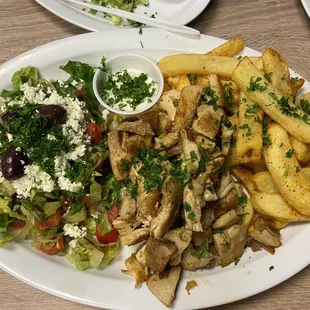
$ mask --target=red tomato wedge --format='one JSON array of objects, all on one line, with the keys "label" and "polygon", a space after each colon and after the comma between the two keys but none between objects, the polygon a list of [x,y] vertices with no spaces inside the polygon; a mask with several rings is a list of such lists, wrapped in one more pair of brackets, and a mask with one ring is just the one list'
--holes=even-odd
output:
[{"label": "red tomato wedge", "polygon": [[96,236],[98,241],[103,244],[107,244],[116,242],[118,239],[118,231],[116,229],[112,229],[111,231],[106,234],[103,235],[101,234],[99,225],[97,223],[96,230]]},{"label": "red tomato wedge", "polygon": [[64,239],[62,235],[51,247],[46,247],[42,244],[41,243],[40,250],[44,253],[50,255],[54,255],[59,252],[62,252],[64,249]]},{"label": "red tomato wedge", "polygon": [[99,142],[102,140],[102,136],[101,134],[102,130],[102,126],[95,123],[87,123],[87,132],[88,136],[90,136],[94,141]]},{"label": "red tomato wedge", "polygon": [[24,227],[25,226],[25,222],[24,220],[16,219],[9,223],[9,226],[13,228],[16,228],[20,229]]},{"label": "red tomato wedge", "polygon": [[64,210],[60,208],[57,211],[45,220],[39,221],[35,223],[35,225],[38,230],[42,230],[51,229],[57,227],[61,221],[61,218],[64,213]]}]

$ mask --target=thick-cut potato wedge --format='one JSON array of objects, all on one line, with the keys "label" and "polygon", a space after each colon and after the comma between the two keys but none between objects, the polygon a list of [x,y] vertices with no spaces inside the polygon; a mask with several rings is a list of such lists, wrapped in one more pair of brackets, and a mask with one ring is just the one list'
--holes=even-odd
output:
[{"label": "thick-cut potato wedge", "polygon": [[289,223],[288,221],[283,221],[275,220],[276,219],[272,220],[272,222],[275,227],[276,228],[280,230],[286,227]]},{"label": "thick-cut potato wedge", "polygon": [[227,56],[232,57],[236,55],[242,51],[244,47],[244,39],[240,37],[228,41],[217,47],[205,54],[208,54],[206,55],[223,56]]},{"label": "thick-cut potato wedge", "polygon": [[264,67],[263,62],[261,57],[257,56],[251,56],[253,57],[249,57],[251,61],[256,67],[258,70],[263,71],[264,71]]},{"label": "thick-cut potato wedge", "polygon": [[209,86],[214,92],[215,99],[216,98],[218,98],[217,103],[218,106],[220,107],[224,107],[224,94],[222,86],[218,77],[216,74],[208,74]]},{"label": "thick-cut potato wedge", "polygon": [[310,179],[310,167],[306,167],[302,168],[303,173],[305,174],[309,181]]},{"label": "thick-cut potato wedge", "polygon": [[[253,64],[248,57],[244,57],[239,63],[237,67],[233,72],[232,79],[246,95],[249,99],[258,104],[264,112],[268,115],[276,122],[280,124],[284,124],[287,131],[292,135],[301,141],[306,143],[310,143],[310,126],[302,119],[283,113],[282,106],[272,97],[275,97],[279,99],[283,97],[282,93],[268,83],[268,82],[263,75]],[[256,81],[257,78],[261,79],[258,84],[262,87],[253,91],[246,91],[252,81]],[[298,111],[301,117],[305,115],[300,109]]]},{"label": "thick-cut potato wedge", "polygon": [[238,63],[238,59],[231,57],[217,56],[197,54],[180,54],[176,55],[168,56],[163,58],[159,61],[158,65],[162,73],[165,78],[172,76],[186,74],[194,74],[201,75],[212,74],[216,74],[222,77],[229,78],[231,77],[233,71]]},{"label": "thick-cut potato wedge", "polygon": [[167,82],[164,83],[163,93],[170,90],[171,88]]},{"label": "thick-cut potato wedge", "polygon": [[261,162],[253,163],[248,163],[244,165],[249,168],[254,174],[265,171],[267,171],[267,168],[265,162],[262,157]]},{"label": "thick-cut potato wedge", "polygon": [[276,185],[273,180],[270,173],[267,171],[263,171],[265,172],[261,172],[254,174],[253,178],[254,178],[256,185],[259,191],[263,193],[269,193],[267,194],[274,193],[279,193],[278,189],[277,189]]},{"label": "thick-cut potato wedge", "polygon": [[301,106],[301,100],[308,101],[310,104],[310,92],[303,94],[296,99],[296,104],[299,106]]},{"label": "thick-cut potato wedge", "polygon": [[181,76],[179,75],[175,75],[177,76],[169,76],[166,80],[167,84],[172,88],[175,89],[176,87],[176,85],[179,80]]},{"label": "thick-cut potato wedge", "polygon": [[296,157],[293,152],[287,132],[278,124],[272,124],[268,130],[268,134],[270,135],[271,145],[264,147],[264,156],[268,170],[270,173],[279,191],[285,200],[300,213],[306,215],[310,215],[310,182],[302,170]]},{"label": "thick-cut potato wedge", "polygon": [[310,217],[307,217],[300,214],[286,202],[280,194],[274,194],[258,193],[251,196],[250,200],[254,209],[259,213],[263,215],[268,216],[281,221],[287,221],[291,222],[300,221],[310,221]]},{"label": "thick-cut potato wedge", "polygon": [[205,87],[210,87],[210,85],[209,80],[207,75],[200,75],[199,77],[198,75],[195,83],[195,85],[199,85]]},{"label": "thick-cut potato wedge", "polygon": [[246,204],[244,205],[239,205],[237,208],[237,214],[240,216],[242,216],[242,225],[246,227],[247,229],[251,226],[255,215],[255,211],[249,199],[248,199]]},{"label": "thick-cut potato wedge", "polygon": [[293,149],[294,149],[297,159],[302,162],[308,162],[310,159],[310,145],[308,144],[306,144],[300,141],[294,137],[292,136],[290,136],[290,141]]},{"label": "thick-cut potato wedge", "polygon": [[236,145],[237,162],[242,163],[257,162],[261,160],[261,156],[263,144],[262,133],[262,127],[263,111],[259,107],[259,106],[246,97],[242,91],[240,95],[239,112],[239,122]]},{"label": "thick-cut potato wedge", "polygon": [[253,175],[249,170],[241,166],[234,166],[236,167],[232,167],[231,170],[232,174],[237,178],[246,189],[249,193],[251,195],[256,194],[254,193],[259,193],[259,191],[256,186],[256,184],[254,180]]},{"label": "thick-cut potato wedge", "polygon": [[270,78],[272,85],[276,88],[286,97],[290,98],[292,94],[290,75],[288,65],[282,56],[277,52],[270,48],[269,48],[264,51],[261,57],[264,66],[264,70],[266,74],[270,74]]},{"label": "thick-cut potato wedge", "polygon": [[181,75],[175,86],[175,89],[181,93],[181,91],[182,91],[184,87],[191,85],[190,81],[187,75],[183,74],[185,75]]},{"label": "thick-cut potato wedge", "polygon": [[299,90],[304,85],[305,79],[301,78],[300,78],[294,83],[295,84],[291,83],[291,89],[293,94],[296,94]]}]

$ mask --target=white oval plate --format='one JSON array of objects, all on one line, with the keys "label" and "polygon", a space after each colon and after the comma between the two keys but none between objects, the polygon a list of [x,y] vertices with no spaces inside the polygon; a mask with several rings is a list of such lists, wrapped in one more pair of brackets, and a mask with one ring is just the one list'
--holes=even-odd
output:
[{"label": "white oval plate", "polygon": [[310,17],[310,0],[301,0],[303,6],[305,10],[309,17]]},{"label": "white oval plate", "polygon": [[[115,261],[104,270],[78,271],[61,257],[50,257],[32,248],[26,243],[14,243],[0,250],[0,267],[17,278],[37,288],[73,301],[94,306],[112,309],[155,310],[166,309],[147,288],[145,284],[141,289],[134,289],[134,279],[121,273],[124,268],[124,261],[130,254],[133,249],[124,247]],[[248,249],[237,266],[231,265],[225,268],[216,267],[215,269],[192,272],[184,272],[177,293],[173,309],[195,309],[219,305],[242,299],[261,292],[274,286],[294,275],[310,263],[310,245],[308,241],[310,233],[310,225],[304,224],[290,225],[282,231],[283,246],[276,250],[276,255],[271,255],[266,252],[253,253]],[[224,40],[208,36],[203,36],[199,39],[189,39],[158,30],[149,28],[145,30],[141,37],[135,29],[123,31],[119,30],[108,31],[104,33],[92,33],[69,38],[57,41],[32,50],[8,62],[0,67],[0,90],[10,87],[10,80],[13,73],[21,67],[31,65],[38,67],[42,76],[46,78],[66,78],[66,74],[57,68],[69,60],[80,60],[95,66],[99,65],[102,55],[109,57],[113,55],[128,53],[136,53],[157,61],[164,56],[183,52],[198,52],[203,53],[224,42]],[[191,291],[190,297],[185,291],[186,281],[196,279],[198,286]],[[249,48],[245,48],[244,55],[259,55],[259,53]],[[307,81],[303,91],[310,91],[310,85]],[[274,266],[274,270],[268,271],[270,266]],[[142,40],[144,48],[140,47]]]},{"label": "white oval plate", "polygon": [[[211,0],[149,0],[150,5],[146,7],[140,5],[135,9],[135,13],[143,15],[146,13],[149,17],[154,14],[157,18],[169,21],[177,24],[184,25],[188,23],[194,19],[204,10]],[[101,31],[106,30],[117,29],[120,27],[113,26],[109,21],[102,18],[94,17],[81,13],[81,12],[69,7],[58,0],[35,0],[35,1],[54,14],[67,21],[78,26],[91,31]],[[97,16],[102,16],[99,12]],[[132,27],[126,27],[127,29]]]}]

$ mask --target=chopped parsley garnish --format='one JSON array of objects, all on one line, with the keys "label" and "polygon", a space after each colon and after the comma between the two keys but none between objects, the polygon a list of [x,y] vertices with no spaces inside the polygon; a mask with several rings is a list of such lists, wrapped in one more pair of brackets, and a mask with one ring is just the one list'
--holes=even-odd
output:
[{"label": "chopped parsley garnish", "polygon": [[194,161],[198,159],[198,157],[195,151],[191,151],[190,154],[191,160]]},{"label": "chopped parsley garnish", "polygon": [[272,271],[274,268],[274,266],[270,266],[269,269],[269,271]]},{"label": "chopped parsley garnish", "polygon": [[248,199],[246,195],[244,194],[242,194],[242,196],[238,198],[238,203],[241,205],[246,205],[248,201]]},{"label": "chopped parsley garnish", "polygon": [[240,260],[240,258],[236,258],[235,260],[234,258],[234,264],[237,265],[238,265],[238,264]]},{"label": "chopped parsley garnish", "polygon": [[228,118],[224,118],[224,119],[223,123],[225,127],[230,128],[232,127],[232,123],[230,122]]},{"label": "chopped parsley garnish", "polygon": [[310,115],[310,104],[308,100],[302,99],[301,99],[299,103],[300,103],[300,106],[303,111],[307,114]]},{"label": "chopped parsley garnish", "polygon": [[140,40],[140,44],[141,48],[144,48],[143,42]]},{"label": "chopped parsley garnish", "polygon": [[135,199],[137,196],[137,184],[130,179],[127,179],[123,181],[123,184],[127,191],[130,195],[131,198]]},{"label": "chopped parsley garnish", "polygon": [[300,172],[300,167],[296,166],[296,171],[295,169],[296,173],[298,173]]},{"label": "chopped parsley garnish", "polygon": [[66,167],[65,176],[66,177],[72,182],[77,182],[81,181],[84,175],[85,171],[87,171],[93,167],[93,163],[90,162],[88,156],[85,156],[83,157],[77,161],[74,161],[72,164],[68,163],[70,164]]},{"label": "chopped parsley garnish", "polygon": [[210,255],[210,253],[208,249],[203,245],[198,245],[191,253],[191,255],[195,256],[197,259],[208,258]]},{"label": "chopped parsley garnish", "polygon": [[212,230],[213,234],[223,233],[224,231],[223,230],[218,228],[219,229],[214,229]]},{"label": "chopped parsley garnish", "polygon": [[258,83],[263,80],[262,79],[261,77],[256,77],[256,80],[254,76],[252,77],[251,77],[249,85],[246,90],[248,92],[252,92],[257,90],[261,92],[265,91],[267,89],[268,85],[269,84],[262,85]]},{"label": "chopped parsley garnish", "polygon": [[247,124],[243,124],[245,125],[239,126],[239,129],[246,130],[247,128],[247,133],[246,131],[245,136],[251,136],[252,132],[251,131],[251,127]]},{"label": "chopped parsley garnish", "polygon": [[149,83],[148,81],[148,77],[145,73],[141,73],[138,77],[133,77],[129,74],[127,70],[121,70],[112,75],[109,75],[107,81],[102,83],[101,88],[101,95],[106,102],[111,106],[117,105],[122,110],[126,105],[130,106],[134,110],[143,102],[147,99],[151,98],[155,91],[155,82],[153,81]]},{"label": "chopped parsley garnish", "polygon": [[291,79],[290,80],[292,85],[296,84],[298,82],[299,78],[297,77],[291,77]]},{"label": "chopped parsley garnish", "polygon": [[229,249],[231,248],[231,243],[230,242],[226,242],[225,245],[226,248]]},{"label": "chopped parsley garnish", "polygon": [[236,145],[236,141],[234,137],[232,137],[230,143],[230,145],[233,149]]},{"label": "chopped parsley garnish", "polygon": [[121,167],[121,171],[126,172],[128,172],[129,171],[131,166],[130,162],[123,158],[121,158],[121,163],[120,161]]},{"label": "chopped parsley garnish", "polygon": [[285,157],[290,158],[292,158],[293,154],[294,156],[295,150],[294,149],[290,149],[290,150],[286,152]]},{"label": "chopped parsley garnish", "polygon": [[209,159],[205,151],[201,148],[200,150],[201,158],[198,164],[198,172],[200,172],[200,173],[205,171],[206,169],[206,164],[208,163]]},{"label": "chopped parsley garnish", "polygon": [[270,73],[265,73],[264,76],[269,83],[271,83],[271,75],[274,73],[272,72],[268,72]]},{"label": "chopped parsley garnish", "polygon": [[239,61],[244,57],[240,55],[236,58],[239,60]]},{"label": "chopped parsley garnish", "polygon": [[179,160],[173,160],[171,169],[169,170],[169,174],[177,181],[183,186],[187,185],[189,182],[191,175],[190,171],[185,167],[186,168],[182,169],[182,164],[183,160],[181,159]]},{"label": "chopped parsley garnish", "polygon": [[188,219],[192,221],[194,221],[196,217],[194,212],[190,212],[188,215]]},{"label": "chopped parsley garnish", "polygon": [[208,105],[212,105],[215,111],[218,110],[219,107],[218,107],[217,103],[219,99],[219,98],[216,94],[214,90],[209,87],[206,87],[204,90],[204,103]]},{"label": "chopped parsley garnish", "polygon": [[233,93],[232,84],[230,83],[225,83],[223,86],[224,90],[223,94],[225,102],[227,103],[225,104],[231,105],[234,98]]},{"label": "chopped parsley garnish", "polygon": [[286,168],[284,173],[284,177],[288,177],[288,172],[289,174],[288,168]]},{"label": "chopped parsley garnish", "polygon": [[258,112],[260,108],[258,104],[254,104],[250,106],[246,109],[245,115],[244,113],[245,118],[249,118],[254,116]]},{"label": "chopped parsley garnish", "polygon": [[191,74],[187,75],[189,80],[191,84],[195,84],[197,80],[198,76],[195,74]]},{"label": "chopped parsley garnish", "polygon": [[184,209],[188,212],[190,212],[192,209],[190,204],[186,202],[184,202],[183,207],[184,205]]},{"label": "chopped parsley garnish", "polygon": [[[141,35],[143,34],[143,32],[142,28],[140,28],[138,33]],[[140,42],[141,42],[141,41],[140,40]]]},{"label": "chopped parsley garnish", "polygon": [[243,102],[247,102],[247,99],[243,97],[242,100]]}]

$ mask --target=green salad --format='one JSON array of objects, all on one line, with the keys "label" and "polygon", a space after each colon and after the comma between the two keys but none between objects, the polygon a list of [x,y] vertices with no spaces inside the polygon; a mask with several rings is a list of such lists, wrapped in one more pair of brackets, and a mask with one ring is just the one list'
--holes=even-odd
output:
[{"label": "green salad", "polygon": [[[135,8],[139,5],[143,5],[145,6],[149,5],[149,0],[91,0],[91,2],[97,4],[97,5],[108,6],[130,12],[133,12]],[[122,23],[122,18],[118,16],[113,15],[105,14],[105,16],[111,18],[111,20],[114,25],[118,25]],[[140,24],[131,20],[130,20],[127,21],[132,25]],[[91,15],[92,14],[96,14],[98,12],[95,10],[90,10]]]},{"label": "green salad", "polygon": [[69,80],[46,80],[41,78],[36,68],[32,67],[22,68],[12,76],[12,90],[3,90],[1,94],[0,150],[1,162],[0,187],[0,247],[13,240],[30,240],[33,247],[49,255],[63,255],[71,263],[81,270],[89,268],[101,268],[109,264],[118,253],[119,249],[118,232],[112,227],[112,221],[118,217],[117,199],[120,186],[113,176],[108,159],[107,139],[106,130],[110,116],[100,109],[92,88],[94,68],[80,62],[70,61],[60,68],[70,75]]}]

